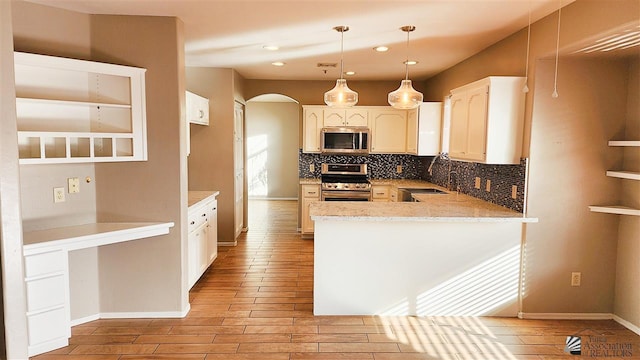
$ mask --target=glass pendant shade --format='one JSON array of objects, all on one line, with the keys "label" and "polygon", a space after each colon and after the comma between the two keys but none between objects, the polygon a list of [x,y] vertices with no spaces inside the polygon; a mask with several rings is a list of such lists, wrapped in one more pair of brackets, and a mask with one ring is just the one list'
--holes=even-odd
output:
[{"label": "glass pendant shade", "polygon": [[413,88],[411,80],[408,79],[408,69],[409,59],[408,55],[409,41],[409,33],[415,30],[415,26],[402,26],[401,30],[407,33],[407,59],[405,62],[405,79],[401,81],[400,87],[396,90],[388,94],[388,102],[393,108],[400,109],[413,109],[418,107],[423,101],[423,94],[417,91]]},{"label": "glass pendant shade", "polygon": [[349,30],[349,26],[338,26],[333,29],[341,33],[341,48],[340,71],[340,78],[337,79],[335,87],[324,94],[324,102],[330,107],[351,107],[357,104],[358,100],[358,94],[349,88],[345,79],[342,77],[344,73],[343,65],[344,43],[344,32]]},{"label": "glass pendant shade", "polygon": [[335,87],[329,91],[324,94],[324,100],[327,105],[331,107],[351,107],[357,104],[358,100],[358,94],[354,91],[349,88],[347,84],[346,79],[337,79]]},{"label": "glass pendant shade", "polygon": [[388,95],[388,101],[391,106],[397,109],[413,109],[418,107],[423,100],[423,94],[415,90],[412,86],[411,80],[402,80],[399,88]]}]

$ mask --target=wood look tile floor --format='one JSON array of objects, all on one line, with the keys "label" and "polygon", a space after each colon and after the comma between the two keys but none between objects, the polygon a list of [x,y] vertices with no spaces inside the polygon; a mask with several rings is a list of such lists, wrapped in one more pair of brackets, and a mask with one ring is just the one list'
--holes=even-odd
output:
[{"label": "wood look tile floor", "polygon": [[[240,360],[249,359],[280,360],[324,360],[328,359],[359,360],[404,360],[427,359],[458,360],[470,359],[485,360],[551,360],[580,358],[563,352],[566,336],[579,333],[583,336],[583,356],[595,359],[640,359],[640,337],[614,321],[584,321],[522,320],[511,318],[439,317],[313,316],[313,240],[302,240],[297,233],[297,201],[250,201],[250,231],[240,237],[237,247],[220,247],[218,258],[190,292],[192,311],[184,319],[133,319],[99,320],[73,327],[69,346],[34,358],[40,360],[127,360],[160,359]],[[591,353],[584,348],[590,337],[596,335],[610,352]]]}]

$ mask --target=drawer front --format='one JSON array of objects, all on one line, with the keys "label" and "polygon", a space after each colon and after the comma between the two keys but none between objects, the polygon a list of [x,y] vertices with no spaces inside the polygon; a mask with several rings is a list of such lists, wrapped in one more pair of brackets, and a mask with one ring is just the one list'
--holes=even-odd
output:
[{"label": "drawer front", "polygon": [[308,198],[320,198],[320,186],[316,185],[303,185],[302,188],[302,196]]},{"label": "drawer front", "polygon": [[375,199],[388,199],[390,191],[389,187],[373,187],[372,190],[372,198]]},{"label": "drawer front", "polygon": [[33,255],[25,256],[25,277],[29,278],[53,273],[66,271],[66,262],[67,260],[64,251],[54,251]]},{"label": "drawer front", "polygon": [[196,231],[195,230],[207,221],[208,217],[208,213],[209,211],[208,206],[200,206],[189,210],[188,215],[188,232]]},{"label": "drawer front", "polygon": [[59,275],[55,276],[28,281],[26,282],[27,300],[27,311],[32,312],[52,307],[65,305],[66,301],[65,290],[67,288],[65,275]]},{"label": "drawer front", "polygon": [[27,316],[29,344],[33,346],[49,341],[61,338],[65,338],[70,336],[70,324],[66,314],[65,307],[37,314]]}]

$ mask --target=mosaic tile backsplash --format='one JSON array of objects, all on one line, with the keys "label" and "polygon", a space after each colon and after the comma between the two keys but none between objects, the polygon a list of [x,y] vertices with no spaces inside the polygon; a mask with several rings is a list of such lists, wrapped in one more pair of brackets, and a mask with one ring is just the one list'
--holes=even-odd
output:
[{"label": "mosaic tile backsplash", "polygon": [[[445,157],[437,157],[429,174],[428,168],[435,157],[421,157],[424,172],[422,178],[435,184],[455,190],[459,187],[459,192],[520,212],[524,212],[524,193],[526,174],[526,159],[521,160],[519,165],[499,165],[483,164],[450,160]],[[512,198],[512,185],[517,186],[516,200]],[[475,188],[475,177],[481,178],[480,189]],[[490,192],[486,191],[487,180],[491,181]]]},{"label": "mosaic tile backsplash", "polygon": [[[321,163],[358,164],[367,164],[368,172],[370,178],[381,179],[421,179],[423,172],[423,165],[421,159],[416,156],[400,154],[370,154],[366,156],[362,155],[326,155],[303,153],[299,151],[299,177],[304,178],[319,178],[321,175]],[[397,166],[402,165],[402,173],[397,173]],[[310,172],[310,164],[314,164],[314,172]]]},{"label": "mosaic tile backsplash", "polygon": [[[365,156],[324,155],[303,153],[300,149],[299,156],[299,178],[320,178],[321,163],[363,163],[368,164],[369,177],[376,179],[421,179],[454,190],[458,187],[460,192],[519,212],[524,212],[524,193],[526,174],[526,159],[521,160],[519,165],[495,165],[466,162],[451,160],[446,157],[425,157],[397,154],[371,154]],[[517,194],[516,199],[511,198],[513,185],[517,186]],[[475,188],[475,177],[481,177],[480,189]],[[491,180],[491,187],[489,192],[485,191],[487,180]],[[402,173],[396,173],[397,165],[402,165]],[[314,173],[309,170],[309,164],[314,164]],[[449,185],[449,167],[451,171],[451,182]],[[430,174],[428,170],[433,161]]]}]

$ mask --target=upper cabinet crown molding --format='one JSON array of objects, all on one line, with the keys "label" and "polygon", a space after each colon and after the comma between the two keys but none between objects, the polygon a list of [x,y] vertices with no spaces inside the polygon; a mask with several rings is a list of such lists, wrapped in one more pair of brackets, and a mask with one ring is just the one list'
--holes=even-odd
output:
[{"label": "upper cabinet crown molding", "polygon": [[135,161],[147,161],[145,78],[146,69],[134,67],[36,54],[15,52],[15,75],[19,160],[21,164]]}]

